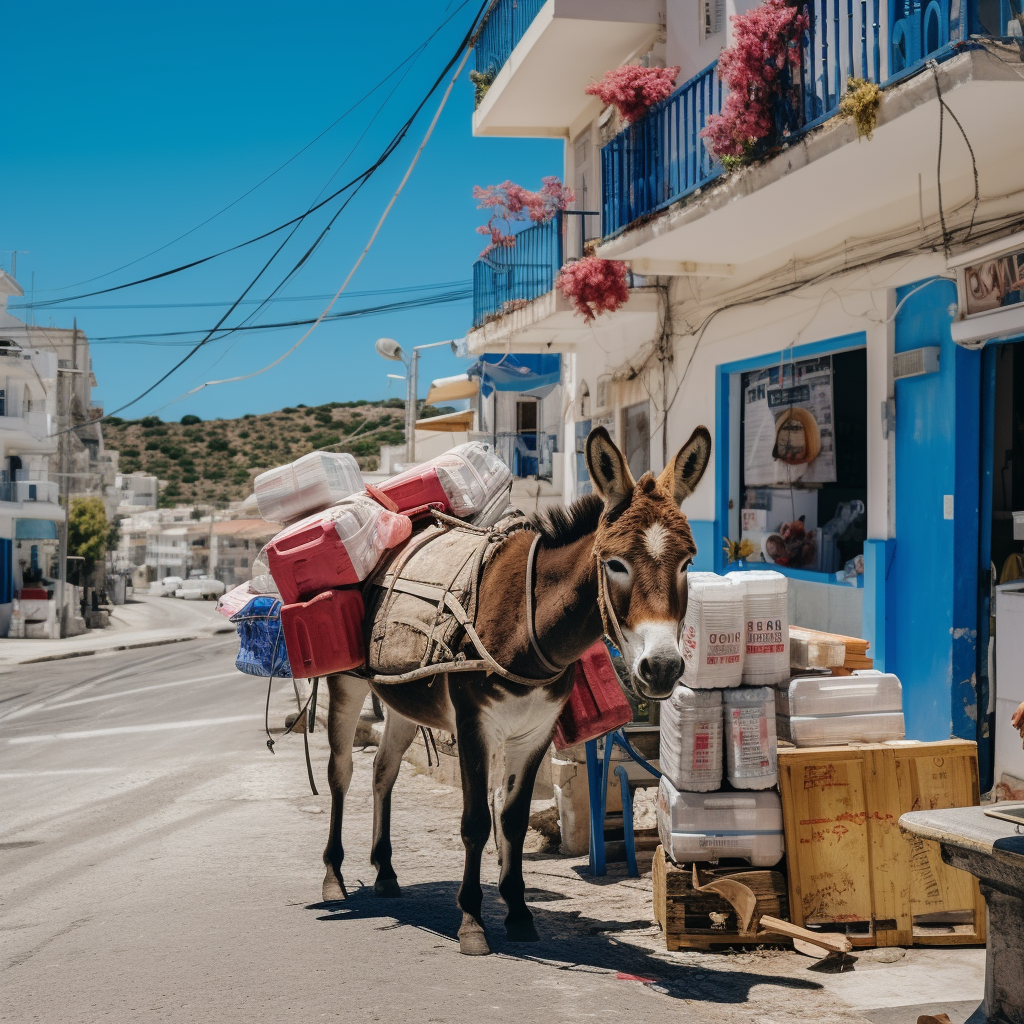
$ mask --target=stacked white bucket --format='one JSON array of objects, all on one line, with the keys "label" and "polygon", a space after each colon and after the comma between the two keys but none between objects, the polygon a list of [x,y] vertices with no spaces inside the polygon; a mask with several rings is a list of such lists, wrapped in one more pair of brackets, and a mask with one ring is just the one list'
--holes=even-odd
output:
[{"label": "stacked white bucket", "polygon": [[[685,675],[662,708],[660,765],[663,773],[659,796],[659,829],[666,854],[676,861],[715,862],[721,857],[740,857],[759,867],[776,864],[783,854],[781,803],[775,789],[778,779],[774,686],[789,679],[789,632],[786,577],[774,571],[744,571],[721,575],[693,572],[688,575],[688,605],[680,633]],[[722,790],[723,777],[730,788]]]}]

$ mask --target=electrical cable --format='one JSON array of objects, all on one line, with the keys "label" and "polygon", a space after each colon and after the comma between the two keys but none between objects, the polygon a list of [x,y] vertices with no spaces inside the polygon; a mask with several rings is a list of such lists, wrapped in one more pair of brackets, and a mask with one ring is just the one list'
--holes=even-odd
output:
[{"label": "electrical cable", "polygon": [[263,373],[280,364],[308,338],[328,314],[343,292],[368,253],[393,206],[408,180],[432,134],[454,86],[465,65],[471,51],[467,46],[460,63],[452,78],[430,125],[405,174],[381,216],[369,240],[331,301],[309,329],[288,349],[280,356],[265,366],[253,372],[222,379],[209,381],[186,392],[182,397],[191,396],[207,387],[250,379]]},{"label": "electrical cable", "polygon": [[246,198],[275,176],[331,131],[349,115],[366,101],[403,67],[412,60],[413,64],[417,58],[452,19],[465,7],[469,0],[464,0],[420,45],[356,102],[311,140],[268,175],[237,198],[217,212],[184,233],[146,254],[103,274],[70,285],[47,289],[39,289],[43,292],[59,291],[82,286],[102,279],[145,260],[182,240],[223,214]]},{"label": "electrical cable", "polygon": [[[191,394],[211,384],[220,383],[256,376],[282,361],[310,335],[329,312],[345,288],[372,245],[386,217],[408,179],[433,131],[454,85],[468,58],[477,23],[489,0],[483,1],[468,30],[455,52],[409,118],[392,139],[374,165],[353,181],[365,180],[380,167],[398,147],[417,117],[457,60],[462,56],[458,69],[450,82],[435,116],[403,179],[384,212],[370,240],[335,296],[310,328],[295,345],[271,364],[254,373],[220,381],[208,382],[185,393]],[[97,423],[119,413],[144,398],[176,371],[207,343],[212,335],[212,331],[198,343],[169,370],[137,396],[99,419],[92,421]],[[256,282],[280,251],[280,246],[239,298],[217,324],[218,328]],[[326,204],[333,196],[311,208],[316,209]],[[309,211],[289,223],[305,218]],[[350,186],[344,186],[335,196],[346,190]]]},{"label": "electrical cable", "polygon": [[948,242],[942,205],[941,188],[941,163],[943,136],[943,111],[948,112],[958,128],[964,140],[971,158],[974,183],[974,203],[967,231],[962,241],[965,242],[970,238],[980,200],[980,192],[978,168],[973,148],[961,123],[944,99],[939,82],[937,62],[931,61],[933,79],[940,108],[937,178],[939,211],[943,232],[943,244],[948,255]]},{"label": "electrical cable", "polygon": [[[347,319],[466,301],[472,298],[472,289],[441,293],[435,296],[424,296],[400,301],[333,313],[323,319],[328,322]],[[164,332],[141,333],[90,338],[90,344],[145,344],[147,339],[184,336],[204,333],[205,328]],[[245,332],[267,330],[276,330],[308,325],[315,322],[315,317],[265,324],[254,324],[239,328],[220,328],[220,334],[225,337],[232,332]],[[165,342],[152,341],[153,345],[160,347],[186,346],[193,345],[195,341]]]}]

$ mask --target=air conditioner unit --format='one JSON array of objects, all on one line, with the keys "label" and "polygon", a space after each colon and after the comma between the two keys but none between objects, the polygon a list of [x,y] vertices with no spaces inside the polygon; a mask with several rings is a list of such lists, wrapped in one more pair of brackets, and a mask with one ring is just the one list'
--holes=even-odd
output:
[{"label": "air conditioner unit", "polygon": [[893,378],[896,380],[938,372],[940,368],[940,346],[928,346],[896,354],[893,358]]},{"label": "air conditioner unit", "polygon": [[951,328],[952,339],[959,345],[970,348],[980,347],[988,340],[1024,335],[1024,232],[1019,232],[950,260],[948,266],[957,276],[958,310]]}]

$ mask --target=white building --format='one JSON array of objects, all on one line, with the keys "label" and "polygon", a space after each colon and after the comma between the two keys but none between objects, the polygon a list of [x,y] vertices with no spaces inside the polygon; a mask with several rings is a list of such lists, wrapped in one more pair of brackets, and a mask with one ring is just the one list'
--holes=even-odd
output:
[{"label": "white building", "polygon": [[6,312],[7,298],[24,294],[15,279],[0,270],[0,636],[7,636],[13,599],[27,585],[36,590],[48,589],[52,598],[52,586],[45,583],[56,575],[58,524],[63,522],[64,512],[58,501],[59,484],[49,477],[49,461],[58,449],[53,435],[57,409],[57,358],[55,352],[24,346],[24,324]]},{"label": "white building", "polygon": [[159,481],[157,477],[138,472],[127,474],[116,474],[115,485],[119,492],[118,512],[122,514],[128,514],[157,509],[159,502]]},{"label": "white building", "polygon": [[[562,353],[564,399],[559,442],[565,500],[588,487],[577,440],[602,423],[624,450],[633,471],[660,470],[698,423],[711,428],[717,450],[700,489],[684,504],[699,550],[696,568],[724,570],[723,539],[745,536],[778,552],[776,533],[800,518],[813,542],[779,569],[790,578],[791,612],[804,624],[869,638],[875,665],[897,673],[903,681],[908,737],[979,739],[984,790],[992,775],[991,714],[1002,698],[989,675],[989,577],[1024,547],[1012,537],[1012,512],[1024,509],[1024,312],[1024,168],[1017,114],[1024,98],[1020,18],[1004,0],[960,4],[825,0],[809,6],[787,101],[775,107],[775,133],[748,164],[726,174],[699,135],[726,95],[714,61],[735,39],[731,16],[757,6],[745,0],[495,0],[477,43],[477,70],[492,79],[472,118],[475,135],[563,138],[565,180],[577,191],[577,209],[532,230],[534,241],[479,261],[474,269],[474,328],[467,339],[473,353]],[[629,302],[586,325],[552,285],[560,265],[582,254],[581,234],[600,257],[627,263],[631,285]],[[631,126],[583,89],[619,65],[680,66],[675,93]],[[882,87],[873,137],[859,140],[856,126],[835,116],[850,76]],[[787,430],[805,404],[814,406],[815,457],[798,464],[776,456],[780,420]]]}]

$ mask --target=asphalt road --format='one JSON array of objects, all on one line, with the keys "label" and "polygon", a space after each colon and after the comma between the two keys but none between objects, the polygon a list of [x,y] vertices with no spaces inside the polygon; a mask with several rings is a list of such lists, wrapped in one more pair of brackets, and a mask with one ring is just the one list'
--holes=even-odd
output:
[{"label": "asphalt road", "polygon": [[[922,1000],[955,965],[930,951],[910,951],[902,964],[859,962],[873,991],[866,1002],[854,992],[857,975],[833,979],[809,972],[807,961],[790,953],[750,953],[726,957],[665,953],[651,924],[649,882],[620,879],[594,883],[575,861],[539,857],[528,862],[527,882],[543,942],[527,947],[504,943],[493,858],[484,863],[493,957],[468,959],[457,952],[455,894],[462,864],[459,794],[406,764],[395,792],[395,863],[405,894],[401,900],[375,900],[369,863],[371,751],[359,752],[345,820],[347,903],[324,905],[318,902],[329,800],[308,794],[300,737],[285,737],[271,756],[262,737],[264,685],[233,670],[234,639],[221,637],[16,668],[0,677],[0,1020],[80,1022],[386,1021],[390,1022],[532,1021],[748,1021],[769,1024],[786,1020],[864,1021],[852,1006],[894,1005]],[[318,781],[325,792],[326,739],[321,728],[311,738]],[[294,706],[289,683],[280,683],[271,706],[272,724]],[[970,988],[980,987],[980,957],[972,951]]]}]

